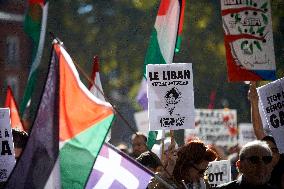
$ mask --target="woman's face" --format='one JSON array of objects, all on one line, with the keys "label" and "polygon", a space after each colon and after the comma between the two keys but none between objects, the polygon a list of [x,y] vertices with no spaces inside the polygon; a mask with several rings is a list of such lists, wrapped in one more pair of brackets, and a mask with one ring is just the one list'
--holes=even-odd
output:
[{"label": "woman's face", "polygon": [[193,164],[192,166],[188,167],[185,173],[185,177],[184,179],[186,183],[191,182],[199,182],[200,178],[203,178],[204,177],[204,173],[206,170],[208,166],[209,162],[204,160],[201,163],[197,164]]}]

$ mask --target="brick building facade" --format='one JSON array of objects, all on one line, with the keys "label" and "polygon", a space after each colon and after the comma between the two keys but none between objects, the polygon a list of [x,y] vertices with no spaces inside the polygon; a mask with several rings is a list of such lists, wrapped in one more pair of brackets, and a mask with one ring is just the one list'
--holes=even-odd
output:
[{"label": "brick building facade", "polygon": [[17,103],[19,103],[24,92],[27,79],[29,72],[31,57],[32,42],[28,37],[23,30],[24,15],[25,13],[27,1],[23,0],[0,0],[0,65],[0,102],[2,107],[3,105],[6,94],[7,85],[10,85],[12,89],[16,99]]}]

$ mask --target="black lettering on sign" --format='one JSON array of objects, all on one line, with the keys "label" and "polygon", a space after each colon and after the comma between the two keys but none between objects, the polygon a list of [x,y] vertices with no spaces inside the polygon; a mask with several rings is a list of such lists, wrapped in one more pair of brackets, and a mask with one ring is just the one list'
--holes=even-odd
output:
[{"label": "black lettering on sign", "polygon": [[4,140],[6,141],[2,141],[2,144],[1,155],[12,155],[10,147],[8,141]]},{"label": "black lettering on sign", "polygon": [[1,180],[6,179],[7,179],[8,174],[6,173],[8,172],[7,169],[0,169],[0,178]]},{"label": "black lettering on sign", "polygon": [[216,182],[220,181],[223,181],[223,172],[217,172],[215,173],[209,173],[208,178],[209,182],[218,181]]},{"label": "black lettering on sign", "polygon": [[169,127],[178,126],[176,127],[181,126],[185,125],[184,124],[185,117],[175,117],[177,118],[171,117],[170,118],[168,117],[164,118],[163,116],[160,120],[161,127]]},{"label": "black lettering on sign", "polygon": [[280,126],[283,126],[284,124],[284,113],[283,111],[279,111],[279,118],[277,114],[274,114],[270,115],[270,122],[272,127],[277,128]]},{"label": "black lettering on sign", "polygon": [[149,72],[149,75],[150,81],[155,80],[159,80],[159,77],[158,72]]},{"label": "black lettering on sign", "polygon": [[168,80],[183,79],[190,79],[190,70],[183,70],[181,71],[163,71],[163,80]]},{"label": "black lettering on sign", "polygon": [[7,129],[5,129],[5,137],[9,137],[9,133]]}]

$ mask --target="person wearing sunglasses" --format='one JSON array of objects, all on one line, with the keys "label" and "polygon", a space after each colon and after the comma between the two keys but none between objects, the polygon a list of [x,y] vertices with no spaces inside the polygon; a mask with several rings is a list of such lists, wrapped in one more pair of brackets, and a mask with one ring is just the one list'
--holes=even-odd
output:
[{"label": "person wearing sunglasses", "polygon": [[[190,189],[202,189],[209,188],[204,181],[204,174],[207,169],[209,162],[213,161],[217,159],[217,153],[207,147],[202,141],[198,140],[193,140],[176,150],[170,147],[168,164],[163,166],[167,169],[159,174],[165,181],[173,186],[173,188]],[[161,182],[153,181],[148,188],[152,189],[156,188],[161,189],[165,188]]]},{"label": "person wearing sunglasses", "polygon": [[223,189],[270,189],[275,188],[268,184],[271,174],[272,168],[271,164],[272,160],[272,152],[267,143],[263,141],[257,140],[250,142],[243,146],[241,150],[240,149],[239,160],[235,163],[241,175],[237,180],[219,186],[216,188]]}]

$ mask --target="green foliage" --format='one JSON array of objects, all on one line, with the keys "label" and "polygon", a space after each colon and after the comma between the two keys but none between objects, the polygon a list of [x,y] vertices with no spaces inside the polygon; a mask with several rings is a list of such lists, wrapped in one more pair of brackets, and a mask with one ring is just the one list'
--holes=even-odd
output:
[{"label": "green foliage", "polygon": [[[100,69],[102,83],[105,94],[110,97],[111,102],[124,112],[127,119],[133,122],[133,112],[140,109],[135,100],[143,74],[143,64],[149,40],[154,24],[159,4],[159,0],[122,0],[118,1],[88,0],[74,0],[70,2],[66,1],[51,1],[49,10],[48,31],[54,32],[64,43],[68,51],[77,63],[90,75],[92,68],[92,59],[94,55],[98,55],[100,59]],[[238,122],[249,122],[249,105],[247,99],[247,86],[242,83],[227,83],[227,72],[225,52],[223,40],[223,28],[222,28],[220,4],[213,1],[198,0],[200,1],[187,1],[186,6],[181,46],[180,51],[174,56],[174,62],[184,62],[193,63],[195,100],[195,108],[207,108],[209,101],[209,95],[212,90],[217,90],[215,108],[223,108],[223,102],[227,99],[230,108],[238,110]],[[283,51],[284,47],[283,38],[283,20],[284,14],[280,2],[272,5],[273,21],[278,21],[273,23],[274,31],[274,38],[276,59],[279,77],[282,75],[284,69],[283,58]],[[45,53],[45,60],[49,61],[50,48],[46,48]],[[269,22],[266,14],[261,14],[265,25]],[[47,35],[46,46],[50,47],[51,39]],[[261,27],[256,32],[262,34],[265,28]],[[261,50],[260,43],[255,43],[257,49]],[[236,13],[235,21],[240,20]],[[253,51],[253,44],[248,47]]]}]

